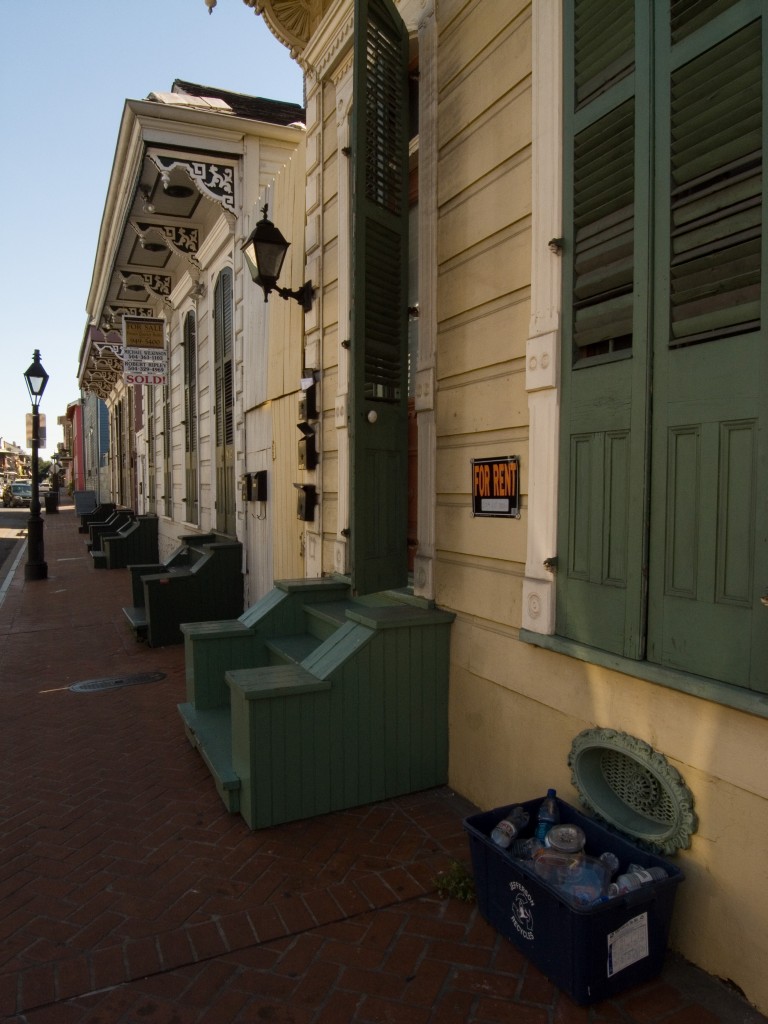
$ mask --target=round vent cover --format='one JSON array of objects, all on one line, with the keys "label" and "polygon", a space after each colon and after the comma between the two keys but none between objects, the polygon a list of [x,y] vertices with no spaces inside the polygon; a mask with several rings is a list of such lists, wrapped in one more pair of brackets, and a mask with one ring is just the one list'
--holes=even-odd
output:
[{"label": "round vent cover", "polygon": [[627,734],[608,729],[595,728],[583,731],[574,739],[569,757],[573,783],[581,795],[582,803],[599,817],[652,850],[668,854],[690,846],[690,837],[699,825],[693,807],[693,796],[678,772],[663,755],[655,751],[645,742]]}]

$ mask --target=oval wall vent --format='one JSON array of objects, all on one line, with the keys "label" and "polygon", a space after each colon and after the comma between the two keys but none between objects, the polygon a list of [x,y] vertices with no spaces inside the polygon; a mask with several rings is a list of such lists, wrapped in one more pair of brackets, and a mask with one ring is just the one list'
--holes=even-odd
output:
[{"label": "oval wall vent", "polygon": [[572,782],[581,795],[582,803],[597,816],[650,849],[667,854],[690,847],[690,838],[698,825],[692,794],[677,770],[659,753],[643,741],[628,734],[609,729],[594,728],[582,732],[574,739],[568,761],[572,771]]}]

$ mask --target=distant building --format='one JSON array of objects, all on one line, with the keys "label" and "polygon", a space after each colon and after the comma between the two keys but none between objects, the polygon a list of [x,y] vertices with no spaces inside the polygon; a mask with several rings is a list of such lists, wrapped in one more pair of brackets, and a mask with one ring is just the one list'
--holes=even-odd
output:
[{"label": "distant building", "polygon": [[11,482],[18,477],[29,477],[31,472],[29,453],[14,442],[9,442],[0,437],[0,481],[6,483]]}]

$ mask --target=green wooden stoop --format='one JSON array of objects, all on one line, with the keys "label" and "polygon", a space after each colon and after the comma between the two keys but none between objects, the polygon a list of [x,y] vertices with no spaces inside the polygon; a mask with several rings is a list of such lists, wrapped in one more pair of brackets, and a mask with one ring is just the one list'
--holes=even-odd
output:
[{"label": "green wooden stoop", "polygon": [[447,734],[449,633],[453,616],[402,592],[389,592],[352,599],[346,580],[277,581],[273,590],[236,620],[184,624],[187,702],[179,706],[188,738],[200,750],[228,810],[240,813],[253,829],[369,803],[444,784],[447,780],[448,743]]}]

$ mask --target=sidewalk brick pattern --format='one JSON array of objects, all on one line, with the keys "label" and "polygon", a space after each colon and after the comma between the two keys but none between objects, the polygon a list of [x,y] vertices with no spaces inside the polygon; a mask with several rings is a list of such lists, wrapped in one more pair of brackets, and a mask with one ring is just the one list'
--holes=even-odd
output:
[{"label": "sidewalk brick pattern", "polygon": [[[186,740],[176,705],[184,699],[183,647],[152,649],[136,642],[121,612],[131,592],[127,570],[94,571],[70,506],[44,524],[49,580],[26,582],[20,565],[0,607],[0,707],[4,741],[0,767],[0,1018],[20,1024],[177,1024],[265,1022],[300,1024],[433,1024],[622,1022],[628,1024],[755,1024],[766,1021],[735,993],[671,955],[662,977],[617,999],[589,1008],[577,1007],[480,918],[475,905],[438,898],[434,878],[454,860],[469,861],[461,822],[475,808],[446,788],[256,832],[224,810],[201,759]],[[72,693],[75,681],[161,671],[160,681],[90,693]]]}]

